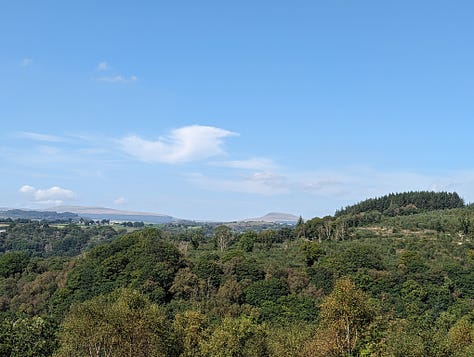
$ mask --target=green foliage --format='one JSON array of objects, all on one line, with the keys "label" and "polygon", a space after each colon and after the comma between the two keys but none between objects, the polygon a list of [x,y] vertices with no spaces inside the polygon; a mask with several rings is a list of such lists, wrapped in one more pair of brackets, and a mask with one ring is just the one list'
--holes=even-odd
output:
[{"label": "green foliage", "polygon": [[170,291],[173,295],[174,298],[183,299],[196,299],[199,293],[200,288],[198,278],[191,270],[189,267],[178,270],[176,274],[172,285]]},{"label": "green foliage", "polygon": [[352,355],[356,349],[360,338],[366,328],[374,319],[376,314],[375,309],[370,302],[369,296],[360,290],[349,280],[344,278],[336,281],[333,291],[323,301],[321,305],[322,331],[318,332],[322,335],[336,336],[330,349],[344,355]]},{"label": "green foliage", "polygon": [[[84,226],[70,225],[49,226],[43,222],[11,222],[0,237],[0,249],[7,250],[0,255],[0,355],[50,355],[63,356],[88,355],[90,348],[101,347],[97,355],[236,356],[471,356],[474,349],[472,308],[474,296],[474,210],[472,206],[439,210],[428,210],[430,205],[445,203],[450,196],[419,193],[407,193],[393,198],[386,207],[367,207],[368,211],[300,221],[296,228],[248,225],[245,229],[232,223],[227,226],[206,223],[196,227],[183,223],[165,225],[166,230],[146,229],[121,236],[109,224]],[[425,197],[425,208],[410,202]],[[407,202],[396,201],[403,197],[414,200]],[[382,198],[373,202],[387,204]]]},{"label": "green foliage", "polygon": [[233,251],[232,255],[229,254],[223,257],[222,262],[222,267],[224,272],[227,277],[234,277],[237,281],[248,280],[254,281],[263,279],[266,273],[259,267],[257,262],[255,259],[247,257],[238,251]]},{"label": "green foliage", "polygon": [[361,269],[370,269],[383,270],[383,260],[376,246],[370,245],[356,241],[354,242],[349,242],[343,246],[340,250],[328,253],[325,259],[321,261],[320,266],[330,267],[332,271],[337,272],[339,276],[350,274],[353,274]]},{"label": "green foliage", "polygon": [[117,231],[109,225],[84,227],[74,224],[64,225],[60,227],[56,227],[43,222],[31,222],[27,221],[26,223],[13,223],[7,228],[3,238],[0,242],[0,251],[9,251],[13,250],[24,251],[31,255],[44,256],[55,256],[59,255],[74,256],[99,244],[105,242],[110,242],[121,234],[121,231]]},{"label": "green foliage", "polygon": [[261,306],[261,315],[260,317],[261,321],[269,321],[284,324],[289,324],[304,321],[310,322],[316,320],[318,316],[318,309],[315,300],[307,296],[292,295],[282,296],[275,301],[268,300],[263,302]]},{"label": "green foliage", "polygon": [[58,341],[55,335],[56,327],[54,323],[48,319],[37,316],[31,317],[24,316],[20,317],[12,317],[2,316],[0,327],[0,355],[14,357],[35,357],[50,356],[58,346]]},{"label": "green foliage", "polygon": [[28,265],[29,259],[28,255],[24,252],[14,251],[16,252],[7,252],[0,255],[0,276],[5,278],[22,272],[24,268]]},{"label": "green foliage", "polygon": [[257,233],[253,231],[249,231],[242,234],[239,239],[238,244],[241,249],[246,252],[251,252],[254,248],[255,241],[257,240]]},{"label": "green foliage", "polygon": [[283,325],[279,324],[274,324],[268,330],[268,335],[267,339],[268,343],[269,356],[280,356],[284,357],[303,356],[302,351],[306,342],[309,341],[314,334],[315,325],[308,323],[297,322]]},{"label": "green foliage", "polygon": [[202,228],[197,228],[199,229],[194,229],[192,230],[188,233],[189,239],[194,249],[198,249],[199,245],[204,241],[204,234]]},{"label": "green foliage", "polygon": [[405,273],[418,273],[426,271],[427,267],[424,263],[423,260],[417,252],[413,251],[405,251],[399,255],[399,268]]},{"label": "green foliage", "polygon": [[262,245],[265,249],[270,249],[273,245],[273,244],[281,242],[280,241],[280,235],[278,235],[276,231],[272,229],[267,229],[259,232],[257,236],[256,241]]},{"label": "green foliage", "polygon": [[310,278],[310,283],[317,291],[321,291],[324,295],[328,293],[332,290],[336,273],[331,267],[322,266],[318,265],[314,265],[308,268],[307,271]]},{"label": "green foliage", "polygon": [[222,270],[216,260],[217,256],[211,254],[207,254],[202,256],[197,260],[192,268],[193,273],[195,273],[200,279],[204,280],[209,288],[215,288],[219,286],[221,279],[222,274]]},{"label": "green foliage", "polygon": [[268,356],[268,350],[266,340],[266,329],[261,325],[257,324],[253,318],[244,315],[237,318],[224,318],[222,322],[212,332],[208,338],[201,340],[201,348],[203,356],[224,357],[230,357],[259,356],[263,357]]},{"label": "green foliage", "polygon": [[198,311],[190,310],[175,315],[173,325],[176,336],[176,340],[180,342],[181,357],[189,357],[202,356],[201,346],[207,335],[207,331],[209,324],[208,318],[203,314]]},{"label": "green foliage", "polygon": [[283,296],[288,295],[289,291],[288,287],[286,283],[280,279],[275,278],[271,278],[267,280],[262,280],[254,282],[247,287],[244,292],[245,296],[245,301],[251,305],[260,306],[265,302],[269,301],[276,302],[279,298]]},{"label": "green foliage", "polygon": [[312,266],[321,257],[325,254],[324,250],[320,247],[322,246],[316,242],[308,241],[303,241],[301,244],[301,249],[304,255],[307,267],[308,266]]},{"label": "green foliage", "polygon": [[115,290],[112,294],[98,296],[82,303],[72,305],[62,324],[60,336],[61,342],[61,348],[58,355],[71,356],[84,356],[95,350],[98,356],[168,356],[173,350],[173,338],[170,325],[162,308],[152,303],[144,296],[135,290],[125,289]]},{"label": "green foliage", "polygon": [[214,227],[213,236],[214,246],[222,252],[228,248],[228,247],[232,242],[234,238],[234,235],[230,227],[229,227],[225,225],[221,225],[215,228]]},{"label": "green foliage", "polygon": [[387,331],[387,333],[380,348],[382,356],[386,356],[403,357],[408,356],[419,357],[423,357],[427,355],[426,347],[420,330],[415,326],[404,320],[395,320],[390,325]]},{"label": "green foliage", "polygon": [[465,315],[456,322],[449,330],[447,335],[446,344],[446,348],[449,353],[453,356],[470,356],[474,351],[474,319],[472,315]]},{"label": "green foliage", "polygon": [[69,273],[65,288],[58,294],[67,294],[69,302],[87,300],[97,295],[107,293],[119,287],[131,287],[146,293],[153,301],[162,302],[171,297],[169,290],[172,286],[175,275],[181,265],[181,256],[176,247],[163,239],[159,230],[153,229],[147,229],[142,231],[129,234],[118,239],[109,245],[99,246],[85,255]]},{"label": "green foliage", "polygon": [[336,212],[335,216],[350,215],[356,215],[373,211],[377,211],[383,214],[390,216],[404,215],[416,213],[423,211],[457,208],[464,207],[464,201],[457,193],[441,192],[416,191],[416,192],[393,193],[378,198],[368,199],[357,204],[347,207]]}]

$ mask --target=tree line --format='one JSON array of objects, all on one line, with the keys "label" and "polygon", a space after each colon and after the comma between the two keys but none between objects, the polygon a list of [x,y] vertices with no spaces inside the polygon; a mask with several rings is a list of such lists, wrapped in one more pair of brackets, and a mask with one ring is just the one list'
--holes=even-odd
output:
[{"label": "tree line", "polygon": [[395,193],[391,193],[381,197],[368,199],[360,202],[354,205],[348,206],[335,212],[336,217],[344,215],[353,215],[375,211],[385,215],[393,216],[419,213],[425,211],[464,207],[464,200],[455,192],[412,191],[411,192]]},{"label": "tree line", "polygon": [[[295,227],[239,232],[226,225],[218,226],[209,231],[194,227],[182,227],[181,231],[151,228],[114,236],[75,254],[36,254],[27,246],[17,246],[0,254],[0,354],[6,356],[351,356],[470,356],[474,350],[474,313],[472,307],[474,296],[474,212],[470,206],[395,216],[382,215],[377,222],[352,225],[346,220],[351,216],[331,216],[299,222]],[[31,240],[50,238],[54,240],[59,231],[34,224],[7,228],[31,235]],[[79,226],[82,231],[113,228]],[[69,234],[82,234],[69,226]]]}]

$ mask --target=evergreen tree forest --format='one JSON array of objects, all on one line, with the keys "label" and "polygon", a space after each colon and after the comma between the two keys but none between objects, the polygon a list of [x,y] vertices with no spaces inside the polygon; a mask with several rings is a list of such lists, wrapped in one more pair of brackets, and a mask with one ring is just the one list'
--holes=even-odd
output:
[{"label": "evergreen tree forest", "polygon": [[210,229],[197,226],[134,227],[127,231],[121,226],[68,224],[57,226],[28,220],[5,222],[0,229],[0,356],[96,356],[302,356],[474,356],[474,207],[467,205],[456,193],[410,192],[371,199],[343,209],[331,216],[298,221],[298,225],[267,229],[238,231],[227,225],[219,225]]}]

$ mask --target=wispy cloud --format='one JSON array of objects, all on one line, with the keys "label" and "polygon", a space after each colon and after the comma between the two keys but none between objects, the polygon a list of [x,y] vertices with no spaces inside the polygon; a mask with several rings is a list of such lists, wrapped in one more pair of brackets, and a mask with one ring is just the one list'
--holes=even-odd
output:
[{"label": "wispy cloud", "polygon": [[425,174],[416,172],[404,171],[387,171],[370,168],[349,168],[345,170],[298,173],[292,175],[292,181],[296,184],[295,189],[317,196],[321,196],[344,200],[351,202],[362,200],[369,197],[375,197],[387,194],[393,192],[400,192],[418,190],[449,191],[457,191],[462,195],[474,197],[474,172],[459,171],[447,172],[435,174]]},{"label": "wispy cloud", "polygon": [[61,179],[66,178],[76,180],[80,178],[105,178],[110,170],[121,166],[125,159],[121,152],[117,150],[117,140],[105,135],[79,135],[75,133],[67,133],[62,136],[49,135],[52,133],[18,132],[4,134],[4,140],[0,139],[0,161],[4,166],[15,167],[19,170],[25,169],[32,173],[44,175],[54,182],[61,183]]},{"label": "wispy cloud", "polygon": [[223,144],[223,138],[239,135],[230,131],[223,129],[209,126],[193,125],[172,130],[168,136],[161,137],[154,141],[144,139],[135,135],[126,137],[120,140],[120,144],[123,151],[136,158],[145,162],[180,163],[204,159],[224,153]]},{"label": "wispy cloud", "polygon": [[72,191],[68,189],[62,188],[58,186],[54,186],[50,188],[46,189],[38,189],[30,185],[24,185],[19,188],[19,192],[28,196],[33,203],[44,205],[58,205],[62,204],[66,201],[74,200],[76,198],[76,194]]},{"label": "wispy cloud", "polygon": [[55,156],[57,157],[60,153],[61,155],[61,151],[59,148],[47,145],[41,145],[36,148],[39,153],[45,155],[51,156]]},{"label": "wispy cloud", "polygon": [[103,61],[99,63],[96,68],[98,72],[99,71],[106,71],[110,69],[110,67],[108,63],[105,61]]},{"label": "wispy cloud", "polygon": [[20,137],[37,141],[50,142],[54,143],[58,142],[62,142],[66,141],[65,138],[60,137],[58,136],[45,134],[30,132],[20,132],[16,134]]},{"label": "wispy cloud", "polygon": [[272,160],[268,158],[259,157],[256,157],[245,160],[236,160],[226,161],[214,162],[213,165],[223,167],[248,170],[268,170],[273,169],[277,167],[276,163]]},{"label": "wispy cloud", "polygon": [[128,77],[125,77],[121,75],[118,75],[114,76],[107,76],[99,77],[97,80],[101,82],[114,83],[129,83],[137,81],[139,79],[134,75],[132,75]]},{"label": "wispy cloud", "polygon": [[138,81],[138,77],[135,75],[125,75],[119,72],[115,71],[111,71],[111,67],[109,63],[105,61],[101,61],[103,62],[98,63],[96,67],[96,72],[109,72],[109,75],[103,75],[94,79],[100,82],[111,83],[130,83]]},{"label": "wispy cloud", "polygon": [[33,61],[31,58],[23,58],[20,62],[20,66],[23,67],[27,67],[31,65],[32,65]]},{"label": "wispy cloud", "polygon": [[123,197],[119,197],[113,201],[113,204],[116,205],[123,205],[127,203],[127,200]]},{"label": "wispy cloud", "polygon": [[251,175],[229,178],[212,177],[199,173],[194,173],[187,176],[188,180],[193,184],[201,188],[213,191],[230,192],[235,192],[251,194],[266,195],[278,195],[290,193],[290,186],[285,177],[269,172],[259,172]]},{"label": "wispy cloud", "polygon": [[335,171],[291,172],[282,173],[271,171],[256,172],[249,175],[220,176],[214,177],[200,173],[193,173],[187,177],[189,182],[202,189],[221,192],[237,192],[264,195],[279,195],[283,194],[300,195],[308,197],[314,197],[316,206],[318,198],[322,198],[345,205],[362,200],[369,197],[376,197],[390,193],[417,190],[450,191],[456,191],[468,200],[474,200],[474,172],[452,172],[430,175],[413,172],[390,172],[366,168],[348,168]]}]

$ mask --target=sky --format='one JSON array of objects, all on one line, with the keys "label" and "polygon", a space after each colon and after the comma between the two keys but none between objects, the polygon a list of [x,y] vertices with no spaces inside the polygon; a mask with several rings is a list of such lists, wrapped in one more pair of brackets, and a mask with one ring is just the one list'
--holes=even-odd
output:
[{"label": "sky", "polygon": [[131,211],[157,212],[181,218],[203,220],[230,220],[261,216],[269,212],[286,212],[308,218],[333,214],[335,210],[369,197],[410,190],[456,191],[468,202],[474,202],[473,120],[474,108],[474,2],[433,0],[367,1],[336,0],[248,1],[37,1],[2,1],[0,13],[0,207],[37,209],[62,205],[102,206]]}]

